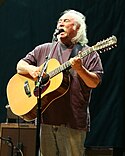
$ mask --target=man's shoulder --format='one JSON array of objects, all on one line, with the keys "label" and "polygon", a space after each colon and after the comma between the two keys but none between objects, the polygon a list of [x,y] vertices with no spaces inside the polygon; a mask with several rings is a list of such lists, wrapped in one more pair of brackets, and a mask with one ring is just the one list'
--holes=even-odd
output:
[{"label": "man's shoulder", "polygon": [[42,43],[39,45],[35,47],[48,47],[52,45],[52,43],[50,42],[45,42],[47,43]]}]

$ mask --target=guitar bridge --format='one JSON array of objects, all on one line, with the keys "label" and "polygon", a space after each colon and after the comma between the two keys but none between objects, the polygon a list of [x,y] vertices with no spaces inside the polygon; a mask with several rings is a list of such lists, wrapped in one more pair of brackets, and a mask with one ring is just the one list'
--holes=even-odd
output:
[{"label": "guitar bridge", "polygon": [[30,97],[31,97],[31,92],[30,87],[28,81],[25,81],[24,85],[24,89],[27,96]]}]

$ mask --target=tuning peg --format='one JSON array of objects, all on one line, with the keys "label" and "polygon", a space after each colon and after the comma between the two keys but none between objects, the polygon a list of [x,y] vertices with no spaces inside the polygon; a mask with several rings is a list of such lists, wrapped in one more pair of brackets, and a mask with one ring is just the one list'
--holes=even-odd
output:
[{"label": "tuning peg", "polygon": [[113,48],[110,47],[107,49],[111,50]]}]

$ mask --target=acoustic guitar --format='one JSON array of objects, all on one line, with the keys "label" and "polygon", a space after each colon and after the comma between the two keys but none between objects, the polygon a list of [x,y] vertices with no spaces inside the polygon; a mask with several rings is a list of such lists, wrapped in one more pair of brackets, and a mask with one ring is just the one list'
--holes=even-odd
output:
[{"label": "acoustic guitar", "polygon": [[[42,103],[42,107],[41,112],[42,114],[52,102],[58,98],[59,98],[65,94],[68,90],[70,85],[70,78],[69,74],[66,73],[71,66],[70,61],[68,61],[60,65],[60,63],[55,59],[53,58],[49,60],[47,69],[46,73],[48,74],[45,77],[42,85],[37,88],[36,85],[37,81],[34,80],[30,75],[26,75],[16,74],[10,79],[7,85],[7,96],[9,104],[11,110],[15,115],[19,116],[25,120],[26,121],[30,121],[34,120],[37,116],[37,103],[38,95],[40,94]],[[80,52],[77,56],[81,58],[83,58],[91,53],[95,51],[100,52],[104,52],[111,49],[115,47],[117,42],[117,38],[115,36],[111,36],[113,37],[110,37],[105,40],[98,42],[93,46],[85,50]],[[43,67],[43,65],[41,65],[41,70]],[[41,89],[39,90],[39,87],[41,87]],[[39,93],[40,90],[42,91]]]}]

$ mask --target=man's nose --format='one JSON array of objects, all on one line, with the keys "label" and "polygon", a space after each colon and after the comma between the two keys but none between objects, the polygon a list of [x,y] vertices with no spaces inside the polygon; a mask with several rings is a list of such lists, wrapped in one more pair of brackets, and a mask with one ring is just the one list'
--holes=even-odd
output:
[{"label": "man's nose", "polygon": [[64,26],[64,21],[63,20],[59,22],[58,25],[60,26]]}]

